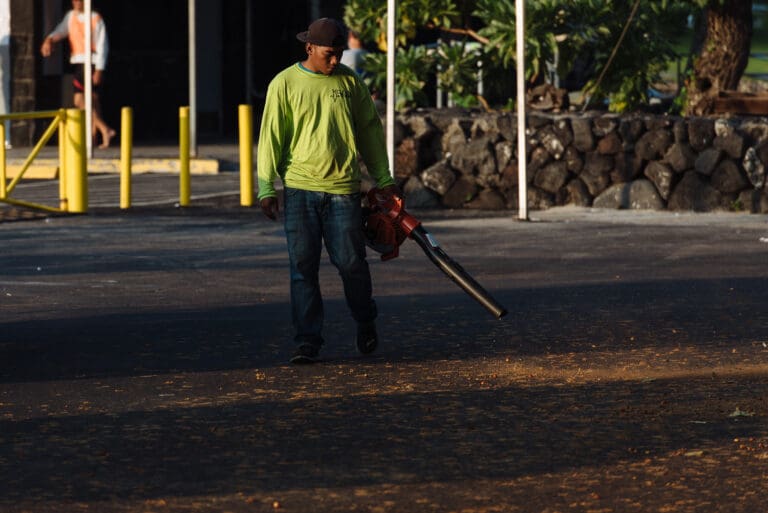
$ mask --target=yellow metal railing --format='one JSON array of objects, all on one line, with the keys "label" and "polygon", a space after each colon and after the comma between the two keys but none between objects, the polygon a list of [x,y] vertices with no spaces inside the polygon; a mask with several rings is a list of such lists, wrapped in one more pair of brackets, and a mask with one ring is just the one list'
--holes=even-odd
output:
[{"label": "yellow metal railing", "polygon": [[[53,111],[28,112],[0,115],[0,202],[12,204],[54,212],[85,213],[88,208],[87,160],[86,156],[84,111],[77,109],[62,109]],[[59,208],[34,203],[10,197],[12,192],[41,150],[59,130]],[[53,118],[51,122],[13,179],[8,184],[6,150],[4,145],[6,120],[24,120]],[[253,134],[253,113],[251,105],[240,105],[238,109],[240,169],[240,196],[241,206],[251,207],[254,203]],[[120,203],[122,209],[130,208],[132,200],[132,159],[133,113],[131,107],[123,107],[121,113]],[[190,113],[188,105],[179,108],[179,206],[188,207],[191,201],[190,138]]]},{"label": "yellow metal railing", "polygon": [[241,206],[249,207],[253,206],[254,199],[253,175],[253,110],[251,105],[241,104],[238,108],[239,130],[240,177],[241,202]]},{"label": "yellow metal railing", "polygon": [[[87,213],[88,200],[85,137],[85,121],[84,112],[79,109],[62,109],[54,111],[26,112],[0,115],[0,202],[53,212]],[[57,130],[59,134],[59,208],[29,202],[9,197],[32,163]],[[51,123],[34,146],[16,176],[8,184],[7,179],[7,162],[4,144],[5,138],[5,120],[46,119],[53,118]]]},{"label": "yellow metal railing", "polygon": [[132,199],[132,151],[133,129],[133,108],[124,106],[121,110],[121,132],[120,136],[121,146],[120,171],[120,184],[120,209],[126,209],[130,208]]},{"label": "yellow metal railing", "polygon": [[180,176],[179,205],[185,207],[190,206],[191,196],[190,145],[190,107],[186,106],[182,106],[179,110],[179,130]]}]

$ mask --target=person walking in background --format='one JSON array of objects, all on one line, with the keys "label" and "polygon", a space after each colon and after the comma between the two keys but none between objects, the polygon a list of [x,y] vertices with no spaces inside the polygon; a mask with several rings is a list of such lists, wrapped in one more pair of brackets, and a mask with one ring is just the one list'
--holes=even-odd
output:
[{"label": "person walking in background", "polygon": [[347,43],[348,47],[344,50],[341,59],[341,63],[354,70],[363,80],[369,87],[371,96],[378,111],[385,109],[385,105],[381,100],[379,92],[374,89],[370,79],[372,75],[364,69],[364,65],[366,56],[369,52],[365,47],[358,33],[349,28]]},{"label": "person walking in background", "polygon": [[341,60],[341,63],[353,69],[359,76],[363,77],[365,72],[363,65],[365,60],[365,56],[368,52],[364,47],[358,33],[350,29],[348,32],[347,48],[343,52]]},{"label": "person walking in background", "polygon": [[[72,8],[49,35],[44,40],[41,47],[41,55],[48,58],[51,54],[53,45],[65,39],[69,39],[70,49],[70,63],[73,67],[74,104],[77,108],[85,109],[85,79],[84,68],[86,60],[85,35],[85,17],[83,0],[72,0]],[[107,148],[116,133],[103,119],[99,97],[103,83],[109,47],[107,33],[103,18],[97,12],[91,12],[92,47],[92,95],[93,129],[92,137],[95,139],[98,132],[103,140],[98,148]]]},{"label": "person walking in background", "polygon": [[366,258],[360,195],[361,171],[357,158],[360,153],[370,175],[385,194],[401,194],[390,174],[382,124],[366,86],[351,69],[339,63],[347,41],[345,28],[338,20],[323,18],[313,22],[307,31],[297,34],[297,38],[305,43],[306,59],[287,68],[274,77],[268,88],[258,143],[257,163],[260,205],[264,214],[274,221],[277,217],[279,207],[274,182],[279,176],[284,186],[284,221],[289,257],[291,305],[296,347],[291,363],[310,363],[316,361],[322,344],[323,306],[318,277],[323,240],[332,263],[338,270],[342,281],[347,304],[357,325],[356,347],[363,355],[373,352],[379,343],[375,322],[377,311],[372,295],[371,276]]}]

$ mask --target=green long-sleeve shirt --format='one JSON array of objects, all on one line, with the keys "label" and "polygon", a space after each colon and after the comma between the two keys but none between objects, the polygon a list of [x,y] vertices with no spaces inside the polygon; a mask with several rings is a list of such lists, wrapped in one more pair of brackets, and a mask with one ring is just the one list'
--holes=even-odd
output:
[{"label": "green long-sleeve shirt", "polygon": [[361,172],[357,157],[358,151],[370,174],[380,188],[395,183],[390,175],[382,124],[366,86],[351,69],[340,64],[331,75],[313,73],[297,63],[277,74],[269,85],[262,119],[257,156],[259,199],[275,196],[274,181],[279,176],[286,187],[338,194],[349,194],[359,191]]}]

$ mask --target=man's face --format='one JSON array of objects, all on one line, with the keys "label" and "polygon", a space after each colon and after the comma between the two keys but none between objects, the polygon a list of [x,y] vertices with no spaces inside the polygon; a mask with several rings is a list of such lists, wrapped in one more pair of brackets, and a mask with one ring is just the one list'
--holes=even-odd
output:
[{"label": "man's face", "polygon": [[82,0],[72,0],[72,4],[73,8],[76,12],[83,12],[84,10],[84,1]]},{"label": "man's face", "polygon": [[322,73],[326,75],[331,75],[340,62],[344,47],[331,47],[308,44],[307,49],[309,68],[313,71]]}]

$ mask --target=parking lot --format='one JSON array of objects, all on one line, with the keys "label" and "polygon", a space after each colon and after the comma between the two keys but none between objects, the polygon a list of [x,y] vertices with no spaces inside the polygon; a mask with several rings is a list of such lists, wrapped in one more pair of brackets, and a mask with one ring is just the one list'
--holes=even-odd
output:
[{"label": "parking lot", "polygon": [[370,254],[382,341],[379,352],[366,358],[354,353],[354,332],[335,270],[324,260],[321,276],[327,314],[322,362],[302,368],[286,364],[291,353],[287,261],[282,226],[238,204],[233,174],[220,173],[189,209],[173,206],[174,184],[159,179],[148,186],[166,198],[125,212],[108,205],[94,207],[89,214],[0,223],[3,250],[0,295],[0,512],[328,511],[599,512],[755,512],[768,502],[768,315],[766,311],[768,227],[764,216],[736,214],[684,214],[564,208],[532,213],[530,222],[517,221],[513,212],[414,211],[447,252],[509,309],[509,315],[497,321],[439,272],[412,241],[406,241],[397,260],[382,263]]}]

